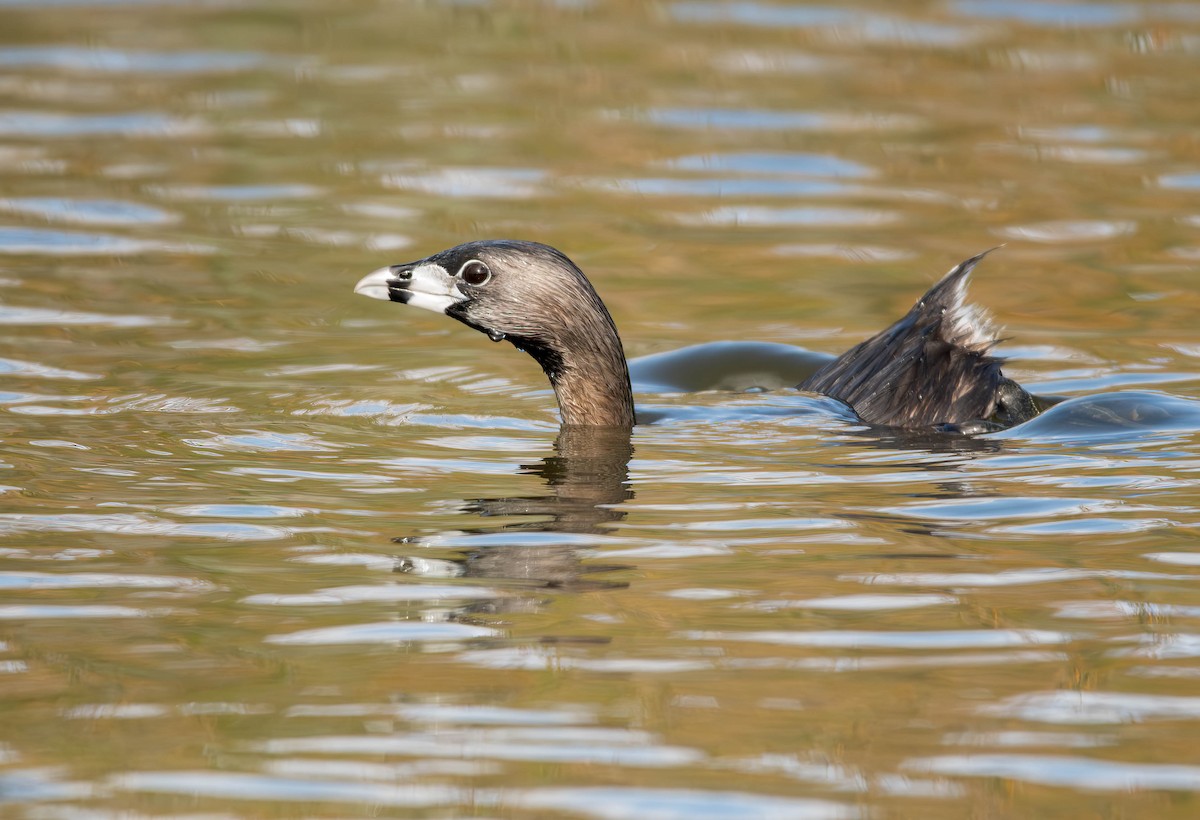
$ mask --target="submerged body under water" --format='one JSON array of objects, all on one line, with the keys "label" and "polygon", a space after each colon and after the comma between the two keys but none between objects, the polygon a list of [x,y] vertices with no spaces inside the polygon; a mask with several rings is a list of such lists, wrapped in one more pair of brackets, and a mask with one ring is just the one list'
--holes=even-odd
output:
[{"label": "submerged body under water", "polygon": [[[837,358],[833,355],[778,343],[724,341],[699,344],[672,351],[635,358],[628,363],[635,393],[750,392],[789,391]],[[1005,431],[990,431],[992,436],[1053,440],[1146,434],[1158,431],[1200,431],[1200,402],[1165,392],[1138,390],[1117,390],[1109,392],[1071,398],[1057,395],[1033,395],[1041,414]],[[931,432],[866,425],[867,429],[895,441],[929,442]],[[689,418],[685,408],[675,412],[638,404],[638,417],[644,423],[667,423],[673,418]]]}]

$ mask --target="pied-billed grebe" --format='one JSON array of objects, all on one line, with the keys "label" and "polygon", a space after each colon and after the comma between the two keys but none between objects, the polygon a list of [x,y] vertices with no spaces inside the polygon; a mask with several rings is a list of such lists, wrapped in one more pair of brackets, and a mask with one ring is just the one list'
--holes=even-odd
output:
[{"label": "pied-billed grebe", "polygon": [[[635,420],[628,368],[615,324],[597,293],[579,268],[558,250],[541,244],[510,239],[465,243],[418,261],[378,269],[357,282],[355,293],[441,312],[487,334],[495,342],[506,340],[535,359],[545,372],[558,398],[563,426],[633,427]],[[965,288],[970,272],[985,253],[959,264],[927,292],[903,318],[826,365],[797,387],[845,401],[865,423],[911,429],[941,428],[976,431],[1012,426],[1038,414],[1031,395],[1001,373],[1001,359],[990,354],[997,340],[982,310],[965,302]]]}]

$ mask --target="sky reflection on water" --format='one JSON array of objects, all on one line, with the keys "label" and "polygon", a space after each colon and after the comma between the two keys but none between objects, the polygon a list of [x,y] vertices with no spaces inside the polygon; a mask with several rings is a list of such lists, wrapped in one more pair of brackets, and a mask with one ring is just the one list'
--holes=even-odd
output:
[{"label": "sky reflection on water", "polygon": [[[6,422],[0,461],[0,801],[29,816],[400,815],[805,818],[1111,815],[1190,819],[1198,775],[1192,724],[1200,714],[1200,552],[1196,551],[1200,220],[1194,80],[1200,17],[1191,5],[963,0],[934,8],[694,2],[661,5],[416,3],[305,6],[0,0],[8,23],[0,34],[0,415]],[[435,316],[358,299],[349,290],[363,273],[483,236],[514,236],[559,245],[588,272],[623,332],[642,421],[630,441],[561,435],[543,374],[516,352]],[[841,404],[790,389],[817,366],[898,316],[952,263],[1003,241],[972,290],[1002,325],[1006,371],[1055,406],[1013,431],[973,438],[867,429]]]}]

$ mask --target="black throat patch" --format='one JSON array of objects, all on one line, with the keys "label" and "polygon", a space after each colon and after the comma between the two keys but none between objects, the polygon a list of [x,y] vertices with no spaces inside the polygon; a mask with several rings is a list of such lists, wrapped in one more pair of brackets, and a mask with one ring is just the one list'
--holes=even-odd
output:
[{"label": "black throat patch", "polygon": [[556,384],[563,367],[563,357],[561,352],[532,337],[524,337],[506,336],[507,340],[519,350],[526,353],[535,359],[553,385]]},{"label": "black throat patch", "polygon": [[[557,383],[558,378],[563,368],[563,357],[560,351],[533,337],[527,336],[517,336],[505,334],[503,338],[512,344],[519,350],[526,353],[535,359],[553,385]],[[452,304],[445,311],[447,315],[492,338],[495,330],[473,322],[467,316],[467,302]]]}]

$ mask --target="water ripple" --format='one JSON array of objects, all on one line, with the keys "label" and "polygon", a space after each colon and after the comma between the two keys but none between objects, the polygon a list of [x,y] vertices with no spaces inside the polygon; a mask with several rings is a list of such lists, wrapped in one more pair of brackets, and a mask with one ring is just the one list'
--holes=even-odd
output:
[{"label": "water ripple", "polygon": [[840,791],[860,793],[877,793],[943,797],[960,796],[964,790],[955,784],[945,781],[920,781],[894,774],[886,774],[869,777],[860,771],[845,765],[836,764],[817,755],[810,759],[804,759],[797,755],[774,754],[768,753],[756,757],[716,761],[718,766],[752,774],[779,773],[792,779],[822,784]]},{"label": "water ripple", "polygon": [[967,27],[962,25],[894,18],[879,15],[858,21],[854,26],[836,26],[830,33],[829,39],[841,42],[856,42],[918,48],[954,48],[968,46],[984,38],[985,32],[979,26]]},{"label": "water ripple", "polygon": [[696,214],[679,214],[676,219],[685,225],[704,226],[710,225],[764,227],[800,225],[811,226],[872,226],[893,223],[900,219],[899,213],[859,208],[807,207],[775,208],[760,206],[727,206]]},{"label": "water ripple", "polygon": [[500,764],[477,760],[428,759],[396,763],[370,763],[361,759],[341,760],[327,758],[268,760],[263,768],[268,772],[289,777],[306,777],[325,780],[404,782],[420,776],[454,776],[475,777],[503,774],[503,768]]},{"label": "water ripple", "polygon": [[[231,475],[244,475],[260,477],[263,482],[280,483],[293,483],[304,480],[312,480],[342,484],[366,484],[375,485],[396,483],[393,477],[368,473],[327,471],[260,467],[236,467],[227,472]],[[388,487],[387,492],[419,492],[414,488],[396,488]],[[249,445],[246,449],[260,449]],[[252,441],[243,444],[254,445]],[[320,448],[298,448],[302,449],[322,449]],[[208,446],[203,443],[195,446]],[[285,447],[279,449],[297,449]],[[272,449],[268,446],[261,449]]]},{"label": "water ripple", "polygon": [[757,109],[679,108],[651,109],[643,114],[651,124],[673,127],[736,130],[768,130],[783,131],[850,132],[884,130],[909,130],[921,124],[919,119],[907,115],[800,111],[782,111]]},{"label": "water ripple", "polygon": [[803,27],[824,26],[854,22],[858,16],[849,10],[825,6],[795,6],[767,5],[755,2],[744,2],[722,3],[692,1],[671,3],[670,13],[673,18],[685,22],[712,23],[717,22],[772,27]]},{"label": "water ripple", "polygon": [[888,655],[864,657],[820,657],[751,659],[745,658],[730,659],[722,664],[730,669],[751,671],[771,669],[798,670],[831,673],[848,673],[929,668],[948,668],[963,669],[979,666],[999,666],[1008,667],[1021,664],[1066,663],[1071,656],[1062,652],[1023,650],[1025,651],[973,652],[923,656],[915,655]]},{"label": "water ripple", "polygon": [[706,601],[721,600],[739,597],[747,593],[730,590],[709,588],[688,588],[667,591],[662,594],[669,597],[687,600]]},{"label": "water ripple", "polygon": [[[154,74],[184,74],[240,71],[267,65],[272,61],[262,55],[250,52],[192,51],[168,52],[131,51],[77,46],[10,46],[0,49],[0,66],[15,68],[52,68],[90,73],[99,72],[120,73],[143,72]],[[9,0],[0,5],[9,5]]]},{"label": "water ripple", "polygon": [[817,243],[779,245],[772,249],[774,253],[785,256],[812,257],[828,257],[855,263],[870,262],[896,262],[913,258],[913,252],[901,249],[877,246]]},{"label": "water ripple", "polygon": [[424,171],[417,170],[386,174],[381,179],[382,184],[387,187],[418,191],[444,197],[467,198],[528,199],[541,194],[542,184],[547,172],[536,168],[472,168],[458,167]]},{"label": "water ripple", "polygon": [[519,725],[556,725],[590,723],[595,719],[594,711],[583,707],[557,706],[545,709],[527,709],[476,704],[425,703],[382,704],[378,703],[356,704],[339,703],[324,705],[294,705],[286,711],[286,717],[353,717],[386,716],[421,723],[469,725],[492,724]]},{"label": "water ripple", "polygon": [[163,137],[178,138],[199,136],[209,129],[198,120],[182,119],[163,114],[147,112],[120,114],[96,114],[90,115],[10,110],[0,111],[0,136],[18,137],[73,138],[92,136]]},{"label": "water ripple", "polygon": [[124,606],[105,605],[0,605],[0,620],[80,619],[84,620],[118,618],[142,618],[159,617],[166,614],[165,610],[148,610]]},{"label": "water ripple", "polygon": [[[201,770],[160,772],[133,772],[112,776],[106,785],[119,790],[260,801],[329,802],[416,808],[449,805],[475,805],[569,812],[609,820],[633,817],[652,817],[656,820],[714,820],[733,816],[750,820],[852,820],[862,815],[856,808],[826,800],[766,796],[752,793],[678,789],[599,787],[550,788],[494,791],[433,785],[397,785],[362,782],[359,777],[348,781],[294,777],[282,777],[246,773]],[[65,794],[60,790],[51,793],[60,798]]]},{"label": "water ripple", "polygon": [[1200,566],[1200,552],[1155,552],[1144,554],[1147,559],[1171,564],[1190,566]]},{"label": "water ripple", "polygon": [[716,791],[701,789],[667,789],[610,786],[530,789],[506,792],[503,804],[528,809],[579,814],[604,820],[624,820],[628,818],[652,818],[656,820],[720,820],[725,817],[743,820],[850,820],[863,816],[859,809],[849,806],[821,799],[779,797],[747,792]]},{"label": "water ripple", "polygon": [[1150,720],[1200,719],[1200,697],[1140,694],[1132,693],[1063,690],[1016,695],[994,704],[982,707],[978,712],[1008,719],[1017,718],[1030,721],[1061,724],[1108,724],[1139,723]]},{"label": "water ripple", "polygon": [[1011,20],[1030,25],[1060,27],[1107,27],[1128,24],[1136,21],[1141,17],[1138,8],[1132,5],[1100,2],[1041,2],[1037,0],[955,0],[952,7],[963,15],[989,20]]},{"label": "water ripple", "polygon": [[844,185],[832,182],[796,179],[720,179],[625,178],[613,179],[583,180],[582,184],[597,189],[648,196],[701,197],[809,197],[839,195],[849,191]]},{"label": "water ripple", "polygon": [[292,199],[305,199],[317,197],[323,190],[313,185],[279,183],[281,184],[207,185],[148,186],[147,192],[163,198],[186,201],[215,202],[247,202],[263,200]]},{"label": "water ripple", "polygon": [[897,507],[888,508],[888,512],[899,515],[946,521],[962,521],[991,522],[1012,518],[1045,518],[1084,513],[1113,513],[1127,510],[1122,501],[1066,497],[1054,498],[1009,496],[1002,499],[949,499],[938,501],[924,501],[908,503]]},{"label": "water ripple", "polygon": [[147,704],[130,703],[126,704],[105,704],[83,705],[63,710],[62,716],[69,719],[139,719],[164,717],[170,713],[171,709],[160,704]]},{"label": "water ripple", "polygon": [[635,767],[669,767],[693,764],[705,757],[703,753],[689,748],[658,745],[654,736],[647,732],[616,728],[586,727],[521,727],[462,729],[439,727],[436,732],[364,736],[325,735],[306,738],[291,738],[268,741],[259,746],[264,752],[276,754],[307,753],[423,756],[428,757],[467,757]]},{"label": "water ripple", "polygon": [[337,450],[340,446],[321,441],[311,434],[303,433],[276,433],[269,431],[247,431],[243,433],[211,435],[207,438],[183,439],[184,444],[201,449],[234,452],[327,452]]},{"label": "water ripple", "polygon": [[1106,146],[1037,146],[1029,150],[1030,155],[1039,160],[1054,160],[1072,163],[1082,163],[1116,165],[1129,165],[1146,162],[1151,155],[1143,149]]},{"label": "water ripple", "polygon": [[[1151,659],[1179,659],[1200,657],[1200,634],[1182,633],[1165,634],[1161,633],[1138,635],[1133,647],[1109,650],[1106,655],[1110,657],[1127,657]],[[1193,614],[1189,617],[1196,617],[1195,607],[1191,607]]]},{"label": "water ripple", "polygon": [[1180,174],[1173,174],[1160,176],[1158,181],[1161,186],[1165,188],[1179,188],[1193,190],[1200,189],[1200,173],[1184,173]]},{"label": "water ripple", "polygon": [[192,800],[197,796],[275,802],[337,802],[385,806],[423,807],[453,804],[463,805],[469,798],[468,790],[436,785],[391,785],[296,778],[275,777],[245,773],[198,770],[199,771],[133,772],[113,776],[108,782],[109,787],[122,790],[185,795]]},{"label": "water ripple", "polygon": [[27,197],[0,199],[0,209],[34,216],[53,221],[60,221],[85,224],[124,225],[153,225],[170,223],[178,220],[177,216],[157,208],[119,200],[87,200],[60,198]]},{"label": "water ripple", "polygon": [[162,576],[104,573],[63,573],[0,571],[0,590],[10,591],[15,590],[72,589],[90,588],[127,587],[153,589],[176,589],[192,592],[205,592],[216,588],[213,584],[196,579]]},{"label": "water ripple", "polygon": [[102,378],[100,375],[56,368],[36,363],[12,359],[0,358],[0,376],[16,376],[79,381],[92,380]]},{"label": "water ripple", "polygon": [[[95,794],[97,790],[93,783],[68,781],[61,779],[66,772],[61,767],[48,767],[9,770],[0,772],[0,793],[8,805],[26,805],[42,801],[77,800],[85,799]],[[0,762],[10,763],[17,759],[15,755],[9,756],[6,748],[0,748]],[[1,5],[9,0],[0,0]]]},{"label": "water ripple", "polygon": [[928,22],[917,22],[874,14],[868,16],[833,7],[772,5],[744,1],[735,3],[693,2],[677,2],[671,6],[671,17],[684,23],[729,23],[775,29],[784,27],[825,29],[840,42],[848,40],[918,46],[957,46],[972,42],[978,35],[961,26]]},{"label": "water ripple", "polygon": [[[1099,445],[1112,440],[1161,439],[1162,432],[1177,431],[1192,433],[1200,428],[1200,401],[1159,392],[1122,390],[1068,399],[1026,423],[994,435],[994,439],[1025,439],[1043,442],[1059,442],[1074,441]],[[1096,389],[1109,389],[1129,383],[1179,380],[1179,374],[1147,373],[1119,373],[1107,378],[1095,380]],[[1073,390],[1081,386],[1079,381],[1070,381]],[[1187,374],[1188,380],[1194,378],[1194,374]]]},{"label": "water ripple", "polygon": [[1081,734],[1061,732],[1003,731],[994,732],[965,732],[949,734],[943,737],[942,743],[948,745],[1017,747],[1031,747],[1090,748],[1115,745],[1118,739],[1111,735]]},{"label": "water ripple", "polygon": [[[312,508],[301,508],[262,504],[196,504],[162,508],[163,511],[178,515],[199,517],[238,518],[294,518],[313,514],[320,511]],[[339,510],[343,514],[352,513],[352,511]]]},{"label": "water ripple", "polygon": [[140,239],[118,235],[62,231],[35,228],[0,226],[0,253],[13,254],[92,255],[134,255],[153,252],[199,254],[215,253],[215,248],[199,244],[181,242],[177,243]]},{"label": "water ripple", "polygon": [[758,601],[742,605],[738,608],[750,610],[771,612],[792,609],[805,609],[843,611],[881,611],[911,609],[954,604],[959,602],[955,596],[936,594],[857,594],[808,599]]},{"label": "water ripple", "polygon": [[1200,607],[1117,600],[1110,601],[1072,601],[1056,604],[1055,616],[1061,618],[1087,620],[1099,620],[1119,618],[1150,619],[1181,618],[1200,618]]},{"label": "water ripple", "polygon": [[1136,229],[1136,223],[1129,221],[1076,220],[1072,221],[1063,220],[1008,227],[997,231],[998,235],[1012,239],[1048,243],[1077,242],[1091,242],[1114,238],[1133,233]]},{"label": "water ripple", "polygon": [[1045,755],[982,754],[978,755],[953,755],[914,759],[905,762],[904,769],[948,775],[984,777],[1100,791],[1138,791],[1152,789],[1187,791],[1200,791],[1200,766],[1116,762],[1089,758]]},{"label": "water ripple", "polygon": [[1041,567],[986,573],[964,573],[958,572],[936,573],[900,573],[848,574],[839,576],[840,580],[857,581],[867,585],[880,584],[958,588],[1020,586],[1033,584],[1055,583],[1098,578],[1188,580],[1200,580],[1200,576],[1115,570],[1089,570],[1074,568]]},{"label": "water ripple", "polygon": [[17,560],[52,561],[75,561],[105,557],[112,555],[112,550],[88,548],[77,548],[57,549],[53,552],[39,551],[33,551],[22,548],[12,548],[2,547],[0,551],[0,557]]},{"label": "water ripple", "polygon": [[311,629],[287,634],[266,636],[265,642],[275,644],[295,645],[400,644],[418,642],[454,642],[496,636],[500,634],[497,630],[468,624],[449,622],[391,621]]},{"label": "water ripple", "polygon": [[718,54],[711,61],[714,68],[732,74],[747,74],[758,75],[771,73],[804,74],[827,72],[844,64],[841,59],[821,56],[795,51],[773,51],[765,49],[755,50],[735,50]]},{"label": "water ripple", "polygon": [[832,155],[802,153],[798,152],[731,152],[693,155],[678,158],[664,163],[671,168],[685,171],[716,172],[773,176],[781,175],[861,179],[876,176],[878,172],[863,164]]},{"label": "water ripple", "polygon": [[248,337],[235,337],[231,338],[211,339],[207,338],[179,340],[167,342],[169,347],[184,350],[214,350],[248,352],[261,352],[288,344],[282,341],[267,341],[255,339]]},{"label": "water ripple", "polygon": [[[421,584],[389,584],[385,585],[357,585],[322,589],[308,594],[255,594],[242,599],[244,604],[282,606],[344,604],[349,603],[436,601],[490,599],[502,597],[504,593],[482,587]],[[0,576],[0,588],[4,585]]]},{"label": "water ripple", "polygon": [[30,532],[96,532],[125,535],[145,535],[212,538],[231,541],[276,540],[289,537],[292,533],[287,528],[256,525],[225,523],[201,524],[190,523],[184,524],[132,514],[48,514],[0,513],[0,535]]},{"label": "water ripple", "polygon": [[576,669],[604,673],[676,674],[711,669],[715,665],[708,660],[648,658],[644,657],[618,657],[600,658],[572,657],[555,648],[522,646],[467,651],[459,654],[457,660],[467,664],[493,669],[553,670]]},{"label": "water ripple", "polygon": [[1066,633],[1034,630],[995,629],[989,630],[889,631],[838,630],[822,631],[752,631],[746,632],[686,631],[678,636],[688,640],[766,643],[782,646],[794,646],[834,648],[935,649],[992,648],[1069,643],[1074,637]]},{"label": "water ripple", "polygon": [[[62,407],[43,405],[23,404],[12,408],[12,412],[29,415],[102,416],[133,412],[204,414],[222,414],[239,412],[239,408],[216,400],[158,395],[105,396],[99,403],[84,406]],[[66,401],[80,401],[90,397],[46,397]]]}]

